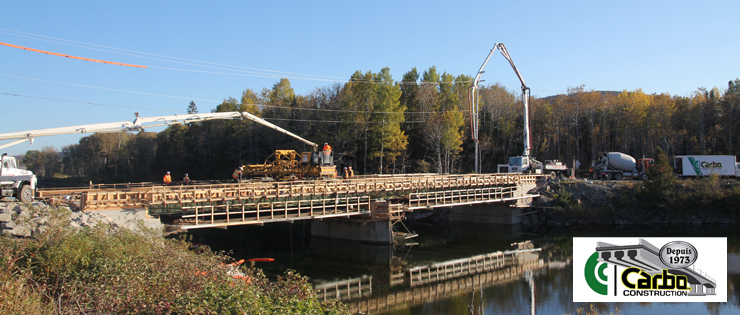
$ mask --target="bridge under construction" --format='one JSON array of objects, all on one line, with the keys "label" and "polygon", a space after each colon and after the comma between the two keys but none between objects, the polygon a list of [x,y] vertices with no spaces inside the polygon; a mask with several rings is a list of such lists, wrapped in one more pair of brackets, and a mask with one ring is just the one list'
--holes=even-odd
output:
[{"label": "bridge under construction", "polygon": [[[384,230],[403,220],[406,212],[441,207],[454,207],[484,204],[498,204],[506,208],[520,209],[527,206],[537,195],[528,193],[542,176],[521,174],[483,174],[451,175],[409,174],[405,175],[375,176],[354,179],[334,180],[229,183],[225,184],[172,185],[119,184],[113,185],[92,185],[80,188],[42,189],[37,190],[37,197],[53,203],[61,203],[83,211],[106,211],[145,210],[147,216],[158,218],[164,223],[179,229],[210,228],[225,228],[230,226],[317,219],[348,219],[368,225],[380,223],[380,230]],[[383,242],[392,240],[392,234],[381,237],[376,233],[372,240]],[[349,238],[341,235],[323,235],[329,237]],[[323,232],[331,234],[328,227]]]}]

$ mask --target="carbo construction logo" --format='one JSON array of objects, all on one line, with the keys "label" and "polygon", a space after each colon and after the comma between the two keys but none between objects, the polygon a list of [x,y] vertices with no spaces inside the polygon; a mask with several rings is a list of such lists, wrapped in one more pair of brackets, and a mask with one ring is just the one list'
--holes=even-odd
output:
[{"label": "carbo construction logo", "polygon": [[727,302],[727,246],[726,238],[573,238],[573,263],[574,302]]}]

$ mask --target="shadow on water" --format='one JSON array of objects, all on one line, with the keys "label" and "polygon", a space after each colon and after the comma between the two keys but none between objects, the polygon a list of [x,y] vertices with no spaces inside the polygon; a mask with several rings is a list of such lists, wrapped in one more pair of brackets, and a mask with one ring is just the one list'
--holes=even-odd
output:
[{"label": "shadow on water", "polygon": [[[554,314],[575,313],[578,307],[589,308],[587,303],[572,303],[572,237],[728,237],[728,253],[740,253],[740,229],[734,226],[606,226],[554,228],[539,226],[486,225],[454,222],[408,223],[409,228],[419,235],[408,245],[380,245],[311,237],[309,220],[293,223],[280,223],[261,226],[232,227],[227,230],[194,230],[189,232],[193,242],[209,245],[215,250],[229,251],[235,259],[274,257],[276,262],[255,264],[269,276],[281,274],[287,269],[293,269],[310,278],[322,299],[338,299],[350,305],[352,310],[375,314],[513,314]],[[728,278],[728,303],[593,303],[603,312],[617,307],[625,314],[740,314],[740,291],[734,289],[740,285],[740,271],[731,269]],[[479,271],[457,274],[421,283],[410,279],[435,266],[451,266],[460,261],[473,261],[487,255],[521,249],[538,251],[512,254],[499,260],[506,263],[485,267],[479,262]],[[732,256],[737,262],[740,269],[740,256]]]}]

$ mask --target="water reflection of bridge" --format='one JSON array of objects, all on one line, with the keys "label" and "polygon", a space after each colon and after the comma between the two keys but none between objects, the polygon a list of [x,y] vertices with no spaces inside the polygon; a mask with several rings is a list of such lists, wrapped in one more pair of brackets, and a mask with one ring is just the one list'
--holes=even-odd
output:
[{"label": "water reflection of bridge", "polygon": [[413,305],[447,297],[476,288],[488,287],[496,284],[523,279],[526,272],[538,270],[548,266],[538,255],[540,248],[505,251],[499,251],[487,254],[477,255],[467,258],[453,260],[391,272],[390,277],[391,289],[386,293],[377,293],[373,294],[372,277],[368,276],[346,280],[315,285],[319,300],[337,300],[348,304],[351,313],[359,313],[371,311],[389,310],[402,305]]}]

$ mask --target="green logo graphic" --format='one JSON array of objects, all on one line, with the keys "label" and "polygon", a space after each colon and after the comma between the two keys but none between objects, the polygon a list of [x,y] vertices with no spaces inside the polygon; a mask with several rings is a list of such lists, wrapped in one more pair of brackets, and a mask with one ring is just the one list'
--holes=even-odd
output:
[{"label": "green logo graphic", "polygon": [[697,175],[702,175],[700,166],[699,165],[699,161],[696,160],[692,157],[688,157],[688,159]]},{"label": "green logo graphic", "polygon": [[584,275],[588,285],[595,292],[602,295],[607,295],[608,287],[606,283],[602,283],[607,281],[607,277],[604,273],[605,268],[606,270],[607,264],[605,263],[599,265],[598,256],[598,252],[594,252],[587,261],[585,265]]}]

